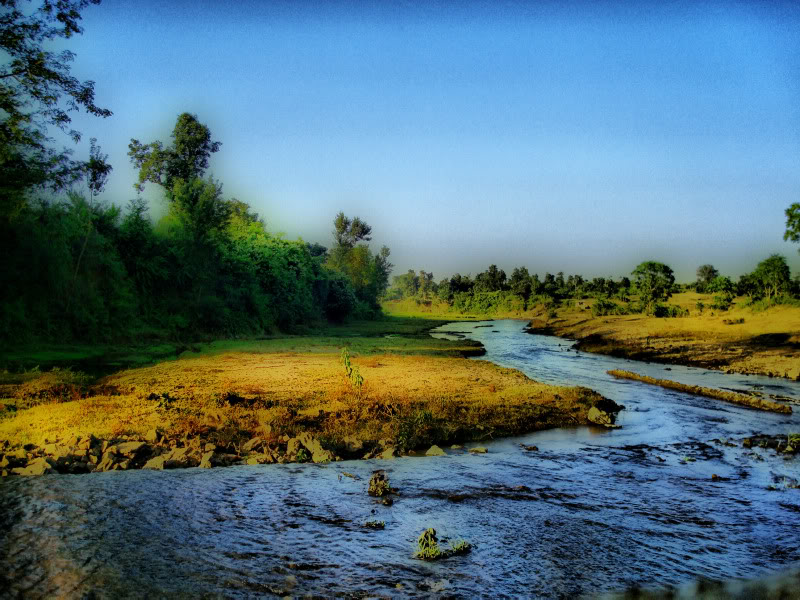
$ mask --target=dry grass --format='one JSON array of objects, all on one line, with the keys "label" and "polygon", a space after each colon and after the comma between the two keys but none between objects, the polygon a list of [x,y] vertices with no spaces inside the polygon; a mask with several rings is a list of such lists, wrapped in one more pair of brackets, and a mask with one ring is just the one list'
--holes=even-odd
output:
[{"label": "dry grass", "polygon": [[706,310],[701,314],[695,307],[698,300],[710,303],[709,295],[688,293],[676,294],[669,302],[688,309],[691,316],[679,318],[656,318],[643,315],[631,315],[592,317],[590,308],[593,301],[583,301],[583,309],[572,306],[558,309],[557,317],[549,320],[539,315],[536,324],[558,335],[581,340],[579,347],[584,350],[615,354],[634,358],[718,368],[746,373],[772,374],[795,379],[800,377],[800,307],[776,306],[757,313],[745,307],[735,307],[725,312]]},{"label": "dry grass", "polygon": [[336,445],[349,437],[360,440],[399,440],[408,447],[434,440],[476,439],[562,425],[585,423],[587,410],[600,396],[581,388],[559,388],[534,382],[518,371],[498,367],[490,363],[459,358],[384,354],[353,358],[366,382],[360,390],[346,382],[338,354],[308,353],[236,353],[186,358],[121,372],[101,380],[97,390],[116,390],[118,395],[93,395],[65,402],[45,402],[0,420],[0,438],[12,441],[14,445],[91,434],[104,439],[124,434],[141,436],[154,427],[181,434],[226,436],[235,444],[253,435],[276,436],[310,430]]}]

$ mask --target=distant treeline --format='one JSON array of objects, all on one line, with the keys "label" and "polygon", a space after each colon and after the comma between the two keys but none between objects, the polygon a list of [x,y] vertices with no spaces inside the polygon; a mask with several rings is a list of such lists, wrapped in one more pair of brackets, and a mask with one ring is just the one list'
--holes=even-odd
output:
[{"label": "distant treeline", "polygon": [[149,219],[147,202],[137,195],[125,208],[98,200],[111,169],[93,141],[92,155],[80,178],[74,178],[65,195],[46,194],[34,187],[0,219],[0,338],[4,343],[45,340],[61,342],[160,338],[191,339],[207,336],[233,336],[298,331],[323,320],[340,321],[352,316],[368,318],[380,313],[378,299],[386,290],[392,265],[388,262],[389,250],[385,246],[375,255],[367,245],[372,229],[363,221],[340,214],[334,219],[332,248],[290,240],[269,232],[264,223],[243,201],[223,198],[221,183],[204,175],[210,154],[220,149],[207,128],[192,115],[181,114],[173,132],[172,144],[131,142],[129,154],[140,175],[137,187],[155,183],[164,191],[169,212],[155,224]]},{"label": "distant treeline", "polygon": [[473,277],[457,274],[436,282],[432,273],[412,270],[395,277],[385,296],[386,301],[410,298],[425,302],[436,299],[461,312],[485,314],[519,312],[541,305],[547,308],[555,307],[563,300],[596,298],[593,308],[595,314],[618,314],[630,312],[646,312],[660,316],[682,316],[682,311],[676,307],[662,304],[674,293],[691,290],[714,295],[709,308],[727,311],[736,296],[745,296],[749,304],[763,304],[796,303],[800,295],[800,276],[792,280],[786,259],[779,255],[772,255],[758,264],[754,271],[740,276],[737,282],[723,276],[710,264],[697,268],[697,281],[687,284],[676,284],[672,269],[663,263],[648,261],[641,264],[628,277],[614,278],[597,277],[589,279],[580,275],[546,274],[541,278],[524,267],[515,268],[510,277],[495,265]]}]

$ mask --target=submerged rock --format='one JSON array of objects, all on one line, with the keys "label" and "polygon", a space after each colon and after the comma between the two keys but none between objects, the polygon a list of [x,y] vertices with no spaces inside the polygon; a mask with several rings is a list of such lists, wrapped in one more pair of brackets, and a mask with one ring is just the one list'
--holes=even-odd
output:
[{"label": "submerged rock", "polygon": [[484,454],[488,452],[487,448],[478,446],[479,447],[474,447],[469,449],[469,452],[475,454]]},{"label": "submerged rock", "polygon": [[447,454],[437,445],[432,445],[426,452],[426,456],[443,456]]}]

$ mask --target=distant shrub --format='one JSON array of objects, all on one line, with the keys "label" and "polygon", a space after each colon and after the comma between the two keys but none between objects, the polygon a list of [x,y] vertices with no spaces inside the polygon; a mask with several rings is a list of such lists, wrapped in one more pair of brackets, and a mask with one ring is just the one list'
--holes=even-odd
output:
[{"label": "distant shrub", "polygon": [[686,317],[689,313],[688,309],[683,308],[675,305],[663,305],[659,304],[654,307],[653,316],[660,318],[671,318]]},{"label": "distant shrub", "polygon": [[594,317],[610,315],[620,315],[627,314],[628,312],[627,308],[606,298],[598,298],[592,306],[592,314]]},{"label": "distant shrub", "polygon": [[726,311],[730,308],[733,303],[733,295],[728,292],[723,292],[714,296],[711,306],[714,310]]},{"label": "distant shrub", "polygon": [[705,309],[705,305],[702,301],[698,301],[695,306],[699,313],[702,314],[704,309]]}]

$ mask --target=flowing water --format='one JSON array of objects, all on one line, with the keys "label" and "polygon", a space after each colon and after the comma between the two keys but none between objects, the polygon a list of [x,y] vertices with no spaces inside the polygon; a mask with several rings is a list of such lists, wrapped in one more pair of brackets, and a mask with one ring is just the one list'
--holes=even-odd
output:
[{"label": "flowing water", "polygon": [[[733,376],[699,369],[639,363],[573,351],[568,340],[526,334],[518,320],[451,324],[439,329],[437,335],[463,335],[485,343],[487,360],[518,369],[541,382],[587,386],[625,406],[615,431],[587,428],[559,429],[485,443],[487,455],[450,451],[446,457],[340,462],[324,465],[267,465],[205,470],[140,471],[9,479],[0,483],[0,595],[32,597],[253,597],[278,595],[324,597],[576,597],[640,586],[656,587],[679,584],[700,577],[715,579],[755,577],[786,568],[800,559],[800,490],[791,487],[800,477],[800,462],[761,448],[749,450],[724,444],[758,432],[779,433],[800,432],[800,404],[792,416],[772,414],[607,376],[607,369],[620,368],[709,387],[750,388],[800,399],[800,384],[760,377]],[[444,545],[461,537],[473,543],[472,553],[431,563],[413,559],[416,538],[426,527],[434,527]],[[370,473],[383,467],[399,494],[390,508],[365,494]],[[362,527],[367,520],[385,521],[383,531]],[[526,451],[519,444],[538,446],[538,451]]]}]

